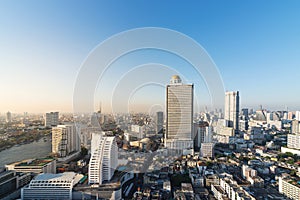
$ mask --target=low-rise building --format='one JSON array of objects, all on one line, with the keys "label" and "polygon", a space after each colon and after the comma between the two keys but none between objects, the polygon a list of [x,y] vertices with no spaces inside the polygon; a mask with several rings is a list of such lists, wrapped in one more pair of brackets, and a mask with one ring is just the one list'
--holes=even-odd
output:
[{"label": "low-rise building", "polygon": [[13,171],[5,171],[0,173],[0,199],[4,198],[6,196],[11,193],[15,191],[19,188],[22,187],[30,182],[31,178],[31,177],[30,173],[20,173]]},{"label": "low-rise building", "polygon": [[50,196],[52,200],[53,199],[72,199],[72,190],[75,184],[77,184],[82,177],[83,179],[83,175],[77,174],[73,172],[64,172],[66,173],[56,174],[51,174],[47,173],[43,174],[40,174],[37,176],[32,180],[31,180],[30,184],[26,186],[21,189],[21,198],[22,200],[37,199],[49,199]]},{"label": "low-rise building", "polygon": [[18,162],[13,163],[6,165],[5,164],[6,170],[13,170],[17,172],[22,172],[27,173],[27,172],[35,174],[44,173],[56,173],[56,160],[52,158],[41,158],[37,159],[33,159],[25,160]]}]

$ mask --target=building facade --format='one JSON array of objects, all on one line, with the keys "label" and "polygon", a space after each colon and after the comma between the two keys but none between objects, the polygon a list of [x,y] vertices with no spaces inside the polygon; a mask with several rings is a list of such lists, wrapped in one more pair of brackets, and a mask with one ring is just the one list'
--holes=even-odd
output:
[{"label": "building facade", "polygon": [[225,111],[224,116],[228,127],[233,127],[235,131],[238,131],[239,129],[239,118],[240,106],[239,91],[231,91],[225,93]]},{"label": "building facade", "polygon": [[18,162],[13,163],[6,165],[5,164],[6,170],[13,170],[17,172],[30,173],[36,174],[43,173],[56,173],[56,160],[52,158],[43,158],[41,159],[33,159],[25,160]]},{"label": "building facade", "polygon": [[59,112],[49,112],[51,113],[46,113],[45,118],[45,126],[48,127],[57,126],[59,123]]},{"label": "building facade", "polygon": [[167,97],[166,100],[166,111],[167,109],[166,123],[165,146],[169,149],[183,150],[184,149],[193,148],[193,140],[192,136],[193,122],[193,92],[194,88],[193,84],[183,84],[179,76],[173,75],[170,84],[166,88]]},{"label": "building facade", "polygon": [[291,133],[297,134],[298,133],[299,133],[300,124],[298,120],[293,120],[292,122]]},{"label": "building facade", "polygon": [[66,125],[58,125],[57,127],[53,127],[52,130],[52,153],[56,154],[60,157],[65,157],[71,154],[72,153],[80,151],[80,136],[77,132],[76,128],[74,124],[70,124]]},{"label": "building facade", "polygon": [[300,198],[300,188],[297,182],[293,180],[291,180],[288,176],[286,177],[279,177],[279,183],[278,188],[279,186],[279,192],[283,194],[290,199],[297,200],[299,200]]},{"label": "building facade", "polygon": [[160,111],[156,113],[156,133],[163,133],[163,125],[164,123],[163,112]]},{"label": "building facade", "polygon": [[79,182],[79,180],[84,176],[73,172],[64,172],[66,173],[58,174],[47,174],[49,173],[41,174],[39,175],[32,180],[31,180],[30,184],[26,186],[21,189],[21,198],[22,200],[37,199],[72,199],[72,192],[73,186]]},{"label": "building facade", "polygon": [[6,121],[7,123],[11,123],[12,121],[12,116],[11,112],[8,111],[6,114]]},{"label": "building facade", "polygon": [[0,172],[0,199],[11,199],[9,198],[4,198],[8,195],[14,192],[19,188],[22,187],[30,182],[31,178],[31,174],[29,173],[21,173],[13,171],[2,171],[4,172]]},{"label": "building facade", "polygon": [[89,184],[102,184],[104,180],[105,181],[109,181],[112,177],[116,168],[117,168],[118,164],[118,148],[117,146],[115,137],[110,137],[104,136],[101,134],[94,133],[92,136],[92,148],[90,161],[89,168]]},{"label": "building facade", "polygon": [[299,150],[300,148],[300,134],[288,134],[287,141],[287,146],[288,148],[297,149]]}]

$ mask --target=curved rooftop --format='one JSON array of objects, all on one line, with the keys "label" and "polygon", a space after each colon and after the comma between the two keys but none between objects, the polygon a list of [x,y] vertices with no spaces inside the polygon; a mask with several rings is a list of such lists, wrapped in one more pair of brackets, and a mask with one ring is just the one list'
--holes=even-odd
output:
[{"label": "curved rooftop", "polygon": [[180,76],[176,75],[173,75],[170,82],[172,84],[181,83],[182,82]]}]

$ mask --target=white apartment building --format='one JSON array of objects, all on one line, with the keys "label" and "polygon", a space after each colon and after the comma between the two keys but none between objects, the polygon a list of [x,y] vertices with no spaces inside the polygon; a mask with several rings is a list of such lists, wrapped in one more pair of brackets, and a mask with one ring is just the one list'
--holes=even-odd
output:
[{"label": "white apartment building", "polygon": [[78,133],[74,124],[69,124],[65,125],[59,125],[56,127],[52,127],[52,153],[58,154],[59,157],[65,157],[72,153],[74,153],[80,151],[80,134]]},{"label": "white apartment building", "polygon": [[300,188],[297,182],[290,179],[288,178],[290,177],[279,177],[279,192],[283,194],[289,198],[295,200],[299,200],[300,198]]},{"label": "white apartment building", "polygon": [[239,103],[240,105],[239,96],[239,91],[232,91],[230,92],[226,92],[225,95],[225,119],[227,123],[228,127],[233,127],[235,131],[239,130],[239,114],[240,108]]},{"label": "white apartment building", "polygon": [[296,149],[300,149],[300,134],[288,134],[287,141],[287,147],[289,148]]},{"label": "white apartment building", "polygon": [[101,134],[94,133],[92,136],[92,149],[89,167],[89,184],[102,184],[104,180],[105,181],[109,181],[112,177],[116,168],[117,168],[118,164],[118,148],[116,142],[115,137],[110,137],[104,136]]}]

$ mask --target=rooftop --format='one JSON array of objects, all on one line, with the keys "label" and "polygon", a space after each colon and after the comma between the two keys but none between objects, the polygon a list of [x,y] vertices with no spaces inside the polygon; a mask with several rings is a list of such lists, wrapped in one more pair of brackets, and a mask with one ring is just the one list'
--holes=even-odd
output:
[{"label": "rooftop", "polygon": [[37,176],[36,176],[34,180],[73,180],[75,178],[76,174],[77,173],[71,172],[63,172],[65,173],[56,174],[46,173],[40,174]]},{"label": "rooftop", "polygon": [[51,158],[38,158],[40,159],[28,160],[22,161],[18,163],[15,164],[15,166],[43,166],[53,161],[55,159]]}]

